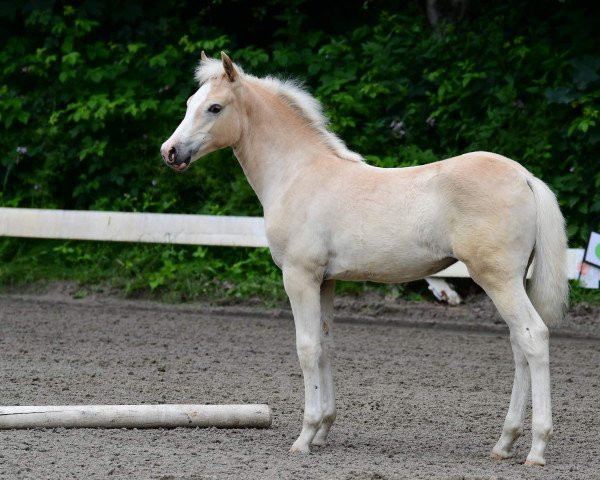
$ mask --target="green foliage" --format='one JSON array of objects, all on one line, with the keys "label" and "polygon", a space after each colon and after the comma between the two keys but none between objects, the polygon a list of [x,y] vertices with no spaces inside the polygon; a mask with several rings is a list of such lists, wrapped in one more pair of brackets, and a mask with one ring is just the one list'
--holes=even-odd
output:
[{"label": "green foliage", "polygon": [[229,302],[256,297],[269,302],[283,301],[285,297],[280,273],[273,263],[267,249],[232,248],[216,248],[151,245],[133,245],[95,242],[26,240],[3,239],[0,243],[0,285],[7,287],[19,287],[49,280],[69,280],[79,282],[83,288],[78,293],[83,296],[97,284],[109,285],[128,296],[151,295],[170,301],[179,301],[201,299],[211,299],[218,302]]},{"label": "green foliage", "polygon": [[[167,2],[85,2],[69,5],[59,2],[25,5],[9,2],[0,15],[0,86],[1,206],[248,215],[261,215],[260,206],[230,150],[214,153],[181,176],[163,166],[158,150],[185,112],[185,101],[194,90],[193,71],[202,49],[215,56],[222,48],[249,71],[258,75],[274,73],[299,78],[324,104],[333,128],[353,149],[365,155],[372,164],[387,167],[416,165],[472,150],[492,150],[515,159],[553,186],[568,221],[568,232],[573,245],[584,243],[590,229],[600,228],[600,170],[598,161],[600,77],[599,34],[595,24],[599,8],[582,2],[480,2],[462,23],[448,25],[434,33],[416,2],[403,5],[388,1],[350,2],[341,16],[336,7],[306,0],[255,2]],[[151,246],[89,248],[77,243],[39,243],[0,241],[3,261],[18,263],[25,259],[42,271],[49,256],[98,277],[102,265],[112,274],[123,278],[123,287],[131,294],[141,290],[168,291],[176,282],[201,282],[196,291],[212,292],[208,279],[213,275],[219,285],[235,284],[226,295],[281,295],[276,269],[265,252],[258,250],[198,249]],[[116,250],[123,265],[116,267],[111,259]]]}]

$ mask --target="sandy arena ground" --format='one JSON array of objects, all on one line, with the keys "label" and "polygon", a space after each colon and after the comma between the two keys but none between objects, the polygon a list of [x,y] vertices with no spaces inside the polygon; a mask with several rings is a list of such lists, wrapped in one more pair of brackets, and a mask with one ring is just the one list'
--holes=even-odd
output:
[{"label": "sandy arena ground", "polygon": [[301,374],[295,352],[293,326],[288,310],[268,311],[246,307],[212,307],[200,304],[177,306],[96,296],[76,301],[66,294],[0,295],[0,403],[6,405],[146,403],[269,403],[274,413],[273,426],[265,430],[172,429],[136,430],[51,429],[0,431],[0,479],[350,479],[510,479],[514,478],[569,479],[600,479],[600,329],[597,309],[576,313],[552,339],[551,348],[555,436],[547,452],[548,465],[544,468],[522,466],[531,438],[529,427],[516,447],[515,458],[501,462],[490,460],[488,454],[498,437],[508,405],[513,374],[513,363],[507,332],[484,301],[456,309],[430,304],[366,305],[343,300],[335,333],[337,351],[335,359],[339,417],[326,447],[317,448],[307,457],[287,454],[301,426],[303,397]]}]

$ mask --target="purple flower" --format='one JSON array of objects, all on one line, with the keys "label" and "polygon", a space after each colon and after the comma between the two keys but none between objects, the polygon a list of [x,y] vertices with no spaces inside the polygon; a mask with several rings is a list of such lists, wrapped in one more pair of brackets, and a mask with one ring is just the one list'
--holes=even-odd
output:
[{"label": "purple flower", "polygon": [[21,155],[24,155],[28,153],[28,151],[27,147],[23,146],[19,146],[16,148],[16,152]]},{"label": "purple flower", "polygon": [[405,126],[403,121],[401,121],[395,120],[391,122],[390,127],[392,131],[392,134],[397,137],[400,138],[404,137],[406,135],[406,131]]}]

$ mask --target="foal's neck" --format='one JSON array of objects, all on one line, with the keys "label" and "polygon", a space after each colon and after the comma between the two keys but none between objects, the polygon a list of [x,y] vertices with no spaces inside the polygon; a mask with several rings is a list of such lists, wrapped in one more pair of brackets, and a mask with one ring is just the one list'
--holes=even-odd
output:
[{"label": "foal's neck", "polygon": [[296,111],[274,93],[258,85],[253,84],[245,86],[247,90],[244,94],[245,117],[240,140],[234,147],[234,151],[251,185],[265,210],[289,187],[300,170],[316,160],[332,153],[323,143],[319,136]]}]

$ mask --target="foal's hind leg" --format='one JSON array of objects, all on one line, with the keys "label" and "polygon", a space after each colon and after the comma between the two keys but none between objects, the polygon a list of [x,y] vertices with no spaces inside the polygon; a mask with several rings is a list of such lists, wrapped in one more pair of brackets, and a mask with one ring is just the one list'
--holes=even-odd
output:
[{"label": "foal's hind leg", "polygon": [[[500,313],[510,328],[512,341],[520,348],[529,366],[531,378],[532,404],[532,447],[527,457],[526,464],[545,465],[544,455],[547,444],[553,433],[552,424],[550,390],[549,353],[549,331],[528,298],[521,279],[507,282],[497,282],[494,287],[485,288]],[[520,388],[513,392],[513,399],[516,399],[514,407],[509,408],[509,413],[511,420],[522,415],[520,403],[524,403],[523,384],[521,378],[519,384]],[[503,441],[502,436],[498,444]],[[506,443],[500,447],[509,445]]]},{"label": "foal's hind leg", "polygon": [[313,445],[325,445],[331,427],[336,417],[335,395],[332,364],[333,344],[333,300],[334,296],[335,280],[325,280],[321,287],[321,353],[319,359],[319,367],[321,379],[321,394],[322,422],[312,442]]},{"label": "foal's hind leg", "polygon": [[500,438],[491,453],[491,457],[495,459],[503,459],[510,458],[513,445],[523,432],[525,412],[530,385],[530,373],[526,358],[514,335],[511,334],[511,341],[515,364],[515,373],[510,404],[503,427],[503,431]]}]

